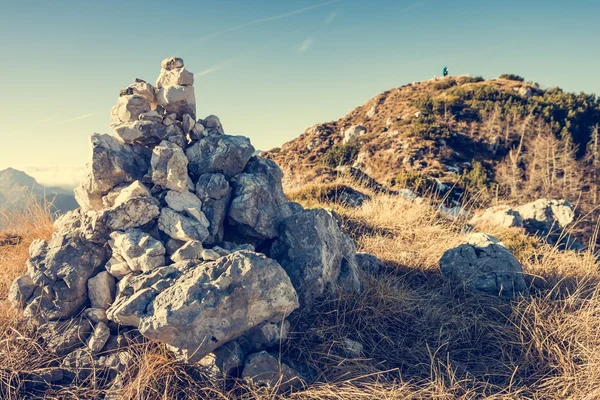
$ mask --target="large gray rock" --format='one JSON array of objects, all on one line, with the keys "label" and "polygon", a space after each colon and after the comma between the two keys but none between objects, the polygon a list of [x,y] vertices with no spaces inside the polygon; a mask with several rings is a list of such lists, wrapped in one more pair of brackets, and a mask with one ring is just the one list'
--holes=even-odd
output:
[{"label": "large gray rock", "polygon": [[521,227],[523,223],[520,213],[509,206],[505,205],[499,205],[488,208],[481,214],[477,215],[470,220],[469,223],[475,225],[488,225],[499,226],[508,228],[511,227]]},{"label": "large gray rock", "polygon": [[271,256],[279,262],[286,271],[299,294],[302,305],[309,305],[314,300],[336,291],[338,284],[348,290],[360,291],[361,286],[358,276],[355,258],[355,247],[351,239],[341,231],[335,218],[327,211],[320,209],[311,209],[292,215],[283,221],[280,228],[280,235],[273,244],[271,248]]},{"label": "large gray rock", "polygon": [[471,235],[466,239],[466,243],[445,251],[439,262],[443,278],[467,289],[479,291],[494,295],[498,295],[508,299],[514,298],[518,293],[527,292],[527,286],[523,276],[522,266],[514,256],[504,246],[498,239],[486,234],[477,233]]},{"label": "large gray rock", "polygon": [[191,262],[185,262],[163,267],[156,268],[148,272],[138,275],[128,275],[119,282],[117,297],[114,303],[107,311],[108,318],[113,321],[123,325],[132,326],[137,328],[140,322],[140,318],[145,315],[147,311],[147,307],[161,291],[171,286],[182,274],[190,268],[196,267],[197,263]]},{"label": "large gray rock", "polygon": [[165,248],[163,244],[149,235],[149,234],[138,229],[132,229],[125,232],[114,232],[110,234],[111,239],[110,244],[113,254],[113,258],[117,257],[125,262],[130,271],[148,271],[161,266],[165,266]]},{"label": "large gray rock", "polygon": [[201,175],[207,173],[221,173],[228,179],[242,172],[255,151],[248,138],[241,136],[220,135],[218,136],[209,136],[201,139],[186,150],[186,154],[189,160],[189,169],[191,177],[196,179]]},{"label": "large gray rock", "polygon": [[300,373],[285,363],[280,362],[279,358],[270,354],[265,351],[260,352],[250,355],[246,361],[242,375],[243,379],[257,386],[263,386],[280,393],[289,391],[293,389],[303,389],[305,382]]},{"label": "large gray rock", "polygon": [[43,290],[37,289],[29,299],[26,306],[26,314],[40,320],[53,320],[72,316],[85,304],[88,298],[87,283],[89,278],[105,264],[107,259],[107,253],[105,248],[77,236],[68,237],[58,232],[49,242],[38,240],[33,242],[30,248],[30,257],[27,263],[27,273],[34,284],[43,288]]},{"label": "large gray rock", "polygon": [[233,187],[232,198],[228,213],[228,222],[237,233],[261,240],[275,238],[278,234],[279,226],[283,220],[292,214],[283,190],[281,182],[283,173],[273,161],[254,156],[250,159],[243,173],[237,176],[232,182]]},{"label": "large gray rock", "polygon": [[215,173],[207,173],[200,176],[196,185],[196,192],[202,203],[202,210],[210,224],[209,229],[209,235],[205,242],[209,244],[214,244],[223,240],[224,232],[224,222],[229,207],[231,196],[231,188],[229,183],[223,174]]},{"label": "large gray rock", "polygon": [[164,141],[153,149],[152,155],[150,172],[152,176],[152,182],[165,188],[182,192],[188,190],[188,160],[182,148],[175,144],[168,141]]},{"label": "large gray rock", "polygon": [[[135,311],[135,317],[140,319],[139,326],[140,332],[149,339],[165,343],[183,359],[190,363],[194,363],[224,344],[241,336],[249,330],[265,321],[277,320],[290,313],[298,307],[298,298],[288,276],[278,263],[260,254],[244,251],[240,251],[210,263],[199,264],[176,280],[171,286],[161,291],[155,289],[156,285],[133,293],[137,302],[135,307],[127,306]],[[119,304],[130,301],[123,295],[124,299],[118,299],[115,308],[119,308]],[[109,310],[109,317],[116,315]],[[138,301],[139,297],[144,297],[143,301]]]},{"label": "large gray rock", "polygon": [[535,201],[521,206],[516,209],[522,218],[524,227],[528,232],[533,233],[547,234],[556,231],[560,231],[564,229],[573,222],[575,217],[573,205],[565,200],[557,200],[539,199]]},{"label": "large gray rock", "polygon": [[100,210],[103,206],[101,199],[107,193],[119,184],[132,182],[142,179],[149,167],[149,156],[129,145],[120,143],[112,136],[105,134],[92,134],[91,139],[91,145],[92,155],[91,160],[86,167],[86,174],[81,185],[75,190],[76,198],[83,210]]},{"label": "large gray rock", "polygon": [[203,242],[209,235],[207,221],[200,221],[196,219],[187,217],[180,213],[179,213],[172,209],[166,207],[162,209],[158,222],[159,229],[172,238],[181,241],[189,241],[193,240]]},{"label": "large gray rock", "polygon": [[188,114],[194,119],[196,115],[196,104],[194,88],[193,86],[188,86],[175,85],[171,86],[164,86],[157,90],[157,103],[165,109],[169,113],[175,113],[180,121],[184,114]]}]

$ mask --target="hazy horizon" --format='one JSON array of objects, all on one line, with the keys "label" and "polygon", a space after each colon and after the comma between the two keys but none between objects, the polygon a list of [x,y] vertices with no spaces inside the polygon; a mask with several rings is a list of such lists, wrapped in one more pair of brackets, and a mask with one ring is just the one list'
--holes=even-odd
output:
[{"label": "hazy horizon", "polygon": [[594,41],[600,36],[600,28],[595,22],[600,3],[592,1],[512,1],[498,2],[421,0],[417,1],[291,0],[286,2],[233,0],[224,2],[205,1],[161,3],[149,0],[141,8],[137,2],[35,2],[19,3],[3,1],[0,29],[3,38],[0,45],[5,60],[0,69],[5,78],[2,108],[6,116],[0,129],[3,144],[0,148],[0,170],[9,167],[23,170],[45,185],[73,186],[89,155],[88,137],[92,132],[109,133],[109,113],[121,89],[139,77],[154,84],[162,58],[174,55],[184,58],[187,69],[195,73],[199,119],[212,113],[220,117],[227,133],[249,136],[256,149],[268,150],[294,138],[314,124],[337,119],[384,90],[437,76],[445,64],[453,75],[468,74],[492,79],[503,73],[516,73],[545,87],[559,86],[568,91],[600,93],[600,81],[596,77],[599,58]]}]

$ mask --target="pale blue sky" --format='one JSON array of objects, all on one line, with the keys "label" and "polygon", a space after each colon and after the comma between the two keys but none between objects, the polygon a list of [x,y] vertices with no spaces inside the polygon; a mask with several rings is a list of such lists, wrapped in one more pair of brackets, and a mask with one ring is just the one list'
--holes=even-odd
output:
[{"label": "pale blue sky", "polygon": [[429,79],[448,64],[451,73],[496,77],[503,72],[517,73],[546,87],[558,85],[567,90],[600,93],[599,68],[600,0],[508,0],[496,1],[466,0],[349,0],[327,1],[310,0],[94,1],[0,1],[0,73],[2,77],[0,169],[9,166],[28,168],[60,167],[59,175],[67,175],[84,164],[88,157],[88,135],[94,132],[109,132],[107,117],[120,89],[138,77],[154,83],[162,59],[173,55],[183,57],[187,68],[195,74],[199,118],[213,113],[220,117],[228,133],[248,135],[257,149],[268,149],[292,139],[314,124],[339,118],[382,91],[413,81]]}]

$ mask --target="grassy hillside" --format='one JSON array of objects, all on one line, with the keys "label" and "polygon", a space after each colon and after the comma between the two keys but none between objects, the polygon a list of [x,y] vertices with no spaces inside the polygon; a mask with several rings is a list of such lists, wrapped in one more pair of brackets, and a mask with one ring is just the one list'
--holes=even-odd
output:
[{"label": "grassy hillside", "polygon": [[[558,88],[544,89],[515,75],[506,74],[495,80],[467,77],[447,77],[409,84],[380,94],[339,120],[313,126],[297,138],[263,155],[276,161],[284,170],[289,183],[323,182],[335,179],[335,168],[341,165],[352,165],[384,184],[403,187],[435,186],[436,180],[476,193],[483,205],[499,197],[519,202],[540,197],[562,197],[581,202],[582,198],[588,203],[586,212],[597,206],[598,192],[597,178],[600,171],[600,144],[598,128],[600,124],[600,102],[594,95],[567,93]],[[343,143],[344,132],[354,124],[366,127],[366,134],[348,143]]]},{"label": "grassy hillside", "polygon": [[[26,215],[12,216],[13,226],[2,235],[17,234],[20,239],[0,241],[0,376],[0,397],[10,399],[23,398],[27,393],[41,397],[95,399],[108,393],[126,399],[276,399],[396,399],[400,398],[473,399],[477,398],[592,399],[600,397],[600,327],[597,321],[600,314],[599,269],[595,257],[588,253],[561,252],[513,229],[489,231],[501,238],[523,265],[532,294],[509,303],[496,298],[468,293],[443,283],[439,272],[438,261],[443,252],[462,241],[462,223],[444,219],[429,206],[405,201],[400,198],[370,193],[372,199],[359,208],[347,208],[323,196],[313,187],[300,187],[288,192],[290,199],[300,201],[306,206],[332,207],[342,218],[345,231],[352,236],[359,250],[372,252],[385,261],[385,268],[375,271],[362,266],[361,276],[366,288],[361,295],[342,295],[319,302],[314,310],[293,318],[291,339],[281,346],[286,355],[312,366],[318,381],[304,391],[280,397],[243,384],[229,384],[209,375],[199,366],[188,366],[178,361],[162,346],[150,344],[131,345],[136,362],[122,388],[105,388],[101,379],[89,379],[66,388],[27,388],[26,381],[28,372],[57,364],[61,360],[25,333],[31,332],[22,319],[6,302],[6,291],[11,281],[24,271],[29,243],[34,239],[48,237],[52,229],[48,216],[40,208],[32,208]],[[343,343],[348,339],[362,343],[363,349],[358,353],[350,354]]]}]

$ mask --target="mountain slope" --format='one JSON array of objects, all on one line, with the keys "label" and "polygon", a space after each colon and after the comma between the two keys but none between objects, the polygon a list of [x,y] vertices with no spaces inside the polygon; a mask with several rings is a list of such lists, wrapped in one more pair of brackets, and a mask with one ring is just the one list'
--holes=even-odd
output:
[{"label": "mountain slope", "polygon": [[[599,141],[589,140],[598,136],[597,127],[600,122],[600,103],[594,95],[567,93],[558,88],[544,90],[534,83],[526,83],[519,76],[505,75],[498,79],[489,80],[467,77],[447,77],[409,84],[382,93],[338,120],[312,126],[297,138],[262,155],[275,161],[283,168],[288,183],[322,182],[334,180],[337,166],[354,166],[383,184],[400,187],[423,186],[423,182],[463,187],[477,192],[486,191],[487,197],[500,196],[508,198],[536,198],[540,196],[567,197],[581,191],[598,191],[590,186],[590,178],[599,172],[590,168],[590,143],[594,141],[596,150],[600,150]],[[358,125],[365,128],[355,129],[354,139],[347,130]],[[600,157],[595,155],[595,165],[600,165]]]},{"label": "mountain slope", "polygon": [[0,211],[17,210],[26,206],[31,199],[49,204],[50,211],[54,213],[63,213],[78,207],[73,192],[65,189],[54,187],[46,187],[40,184],[32,177],[21,171],[11,168],[0,171]]}]

